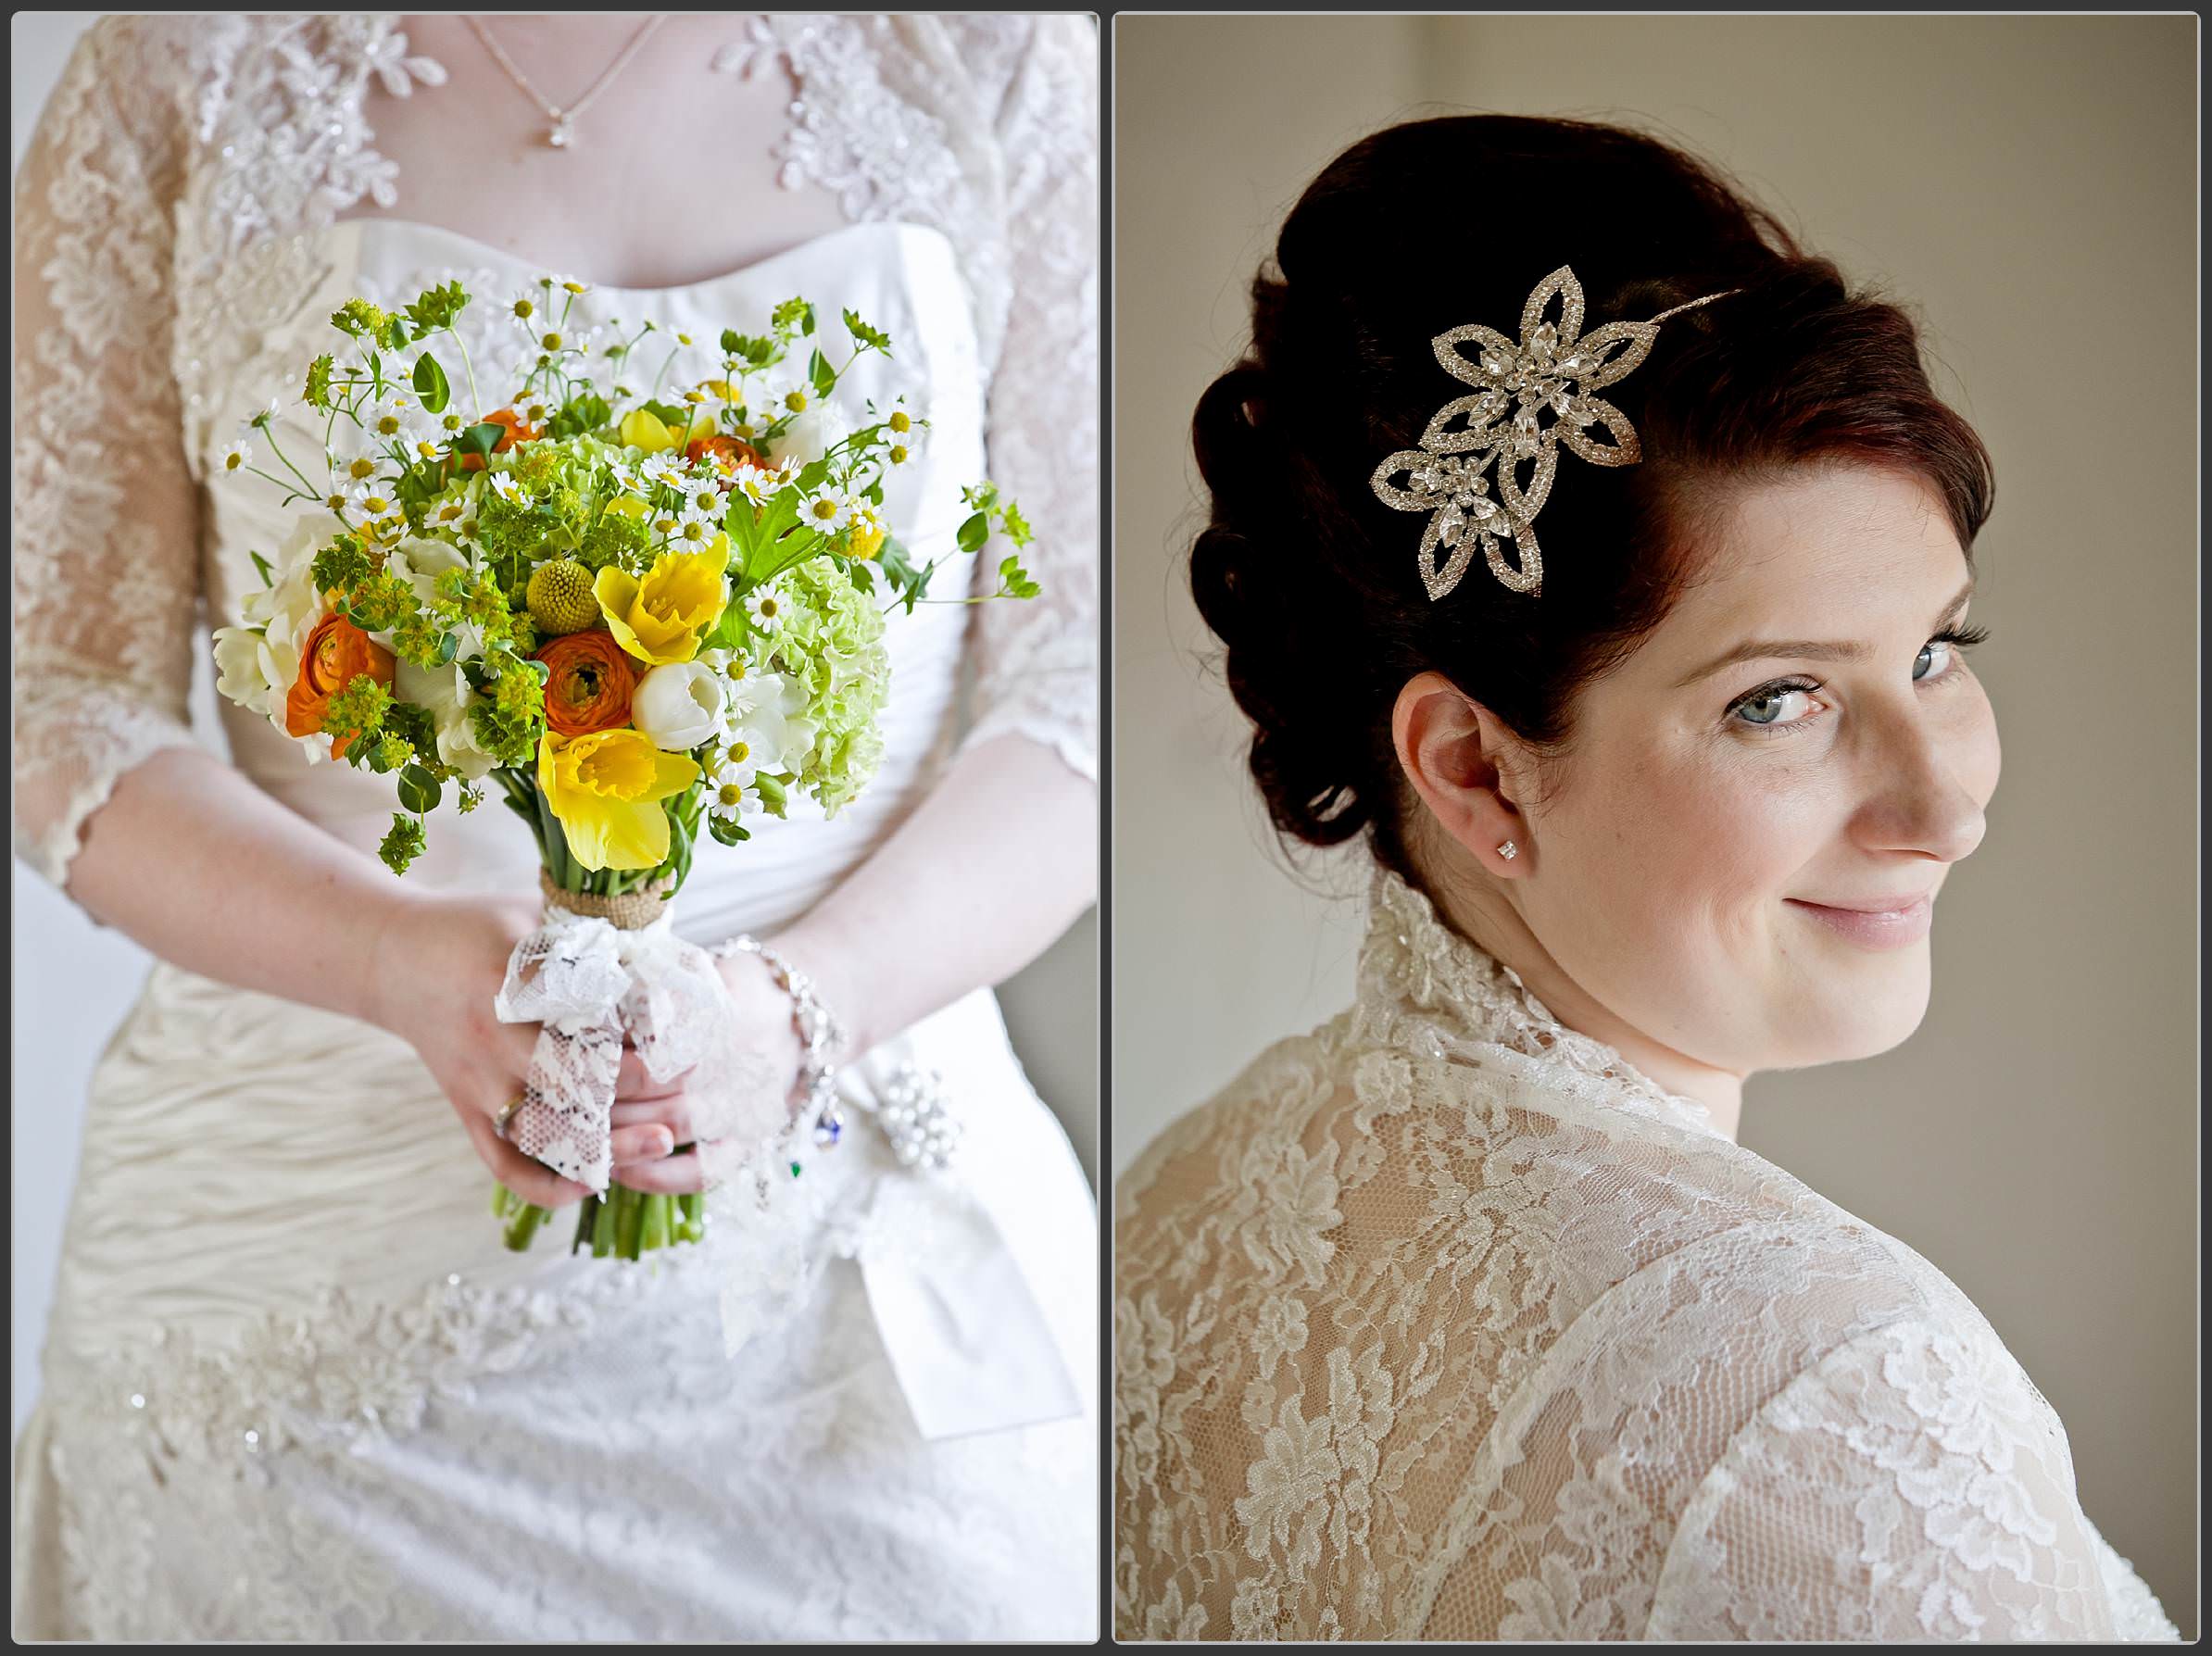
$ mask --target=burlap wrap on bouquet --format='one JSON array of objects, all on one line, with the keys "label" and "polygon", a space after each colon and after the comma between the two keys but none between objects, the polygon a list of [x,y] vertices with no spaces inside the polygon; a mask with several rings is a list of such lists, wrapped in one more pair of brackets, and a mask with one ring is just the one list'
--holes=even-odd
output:
[{"label": "burlap wrap on bouquet", "polygon": [[603,1195],[610,1183],[611,1111],[625,1037],[635,1048],[647,1074],[660,1083],[691,1070],[685,1090],[703,1164],[717,1178],[786,1127],[789,1116],[766,1060],[744,1047],[728,991],[711,955],[674,935],[664,898],[641,893],[631,898],[596,898],[549,888],[541,926],[516,945],[495,1010],[504,1022],[542,1023],[522,1102],[509,1122],[509,1137],[524,1154]]}]

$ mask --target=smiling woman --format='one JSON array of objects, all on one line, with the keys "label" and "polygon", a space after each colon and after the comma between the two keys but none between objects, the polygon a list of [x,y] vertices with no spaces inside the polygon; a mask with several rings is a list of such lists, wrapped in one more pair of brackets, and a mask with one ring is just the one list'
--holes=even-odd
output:
[{"label": "smiling woman", "polygon": [[[2083,1513],[2059,1421],[1974,1305],[1934,1265],[1735,1142],[1746,1076],[1882,1053],[1912,1034],[1929,1007],[1933,897],[1981,840],[2000,767],[1992,706],[1967,661],[1974,546],[1994,495],[1988,452],[1929,384],[1913,318],[1804,246],[1705,162],[1642,133],[1593,122],[1485,114],[1391,126],[1337,156],[1299,198],[1251,290],[1251,348],[1200,397],[1191,433],[1210,514],[1190,549],[1189,583],[1251,730],[1250,772],[1280,832],[1313,846],[1363,840],[1375,863],[1355,1003],[1310,1035],[1280,1042],[1152,1141],[1116,1186],[1116,1625],[1125,1637],[1722,1638],[2172,1637],[2158,1604]],[[1435,208],[1469,178],[1502,181],[1514,224]]]}]

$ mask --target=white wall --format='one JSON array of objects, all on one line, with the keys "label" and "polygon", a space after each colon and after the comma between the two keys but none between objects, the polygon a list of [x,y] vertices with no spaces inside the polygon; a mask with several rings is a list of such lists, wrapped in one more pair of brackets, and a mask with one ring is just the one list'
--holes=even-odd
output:
[{"label": "white wall", "polygon": [[[1221,684],[1187,589],[1187,546],[1202,521],[1188,431],[1197,395],[1247,340],[1247,283],[1303,184],[1350,140],[1394,120],[1478,109],[1644,121],[1728,167],[1854,278],[1888,281],[1931,322],[1938,380],[1994,451],[1997,510],[1979,543],[1976,618],[1995,634],[1975,659],[1996,709],[2006,759],[1985,844],[1945,886],[1931,1010],[1916,1037],[1875,1060],[1755,1077],[1746,1090],[1741,1142],[1929,1257],[1973,1298],[2066,1421],[2084,1505],[2190,1635],[2195,1623],[2198,1241],[2197,19],[2171,16],[1602,16],[1529,13],[1464,17],[1125,17],[1116,21],[1116,535],[1112,1160],[1116,1169],[1276,1037],[1307,1028],[1349,1000],[1360,907],[1301,890],[1362,886],[1356,864],[1292,881],[1241,765],[1247,730]],[[1495,211],[1494,191],[1470,180],[1463,211]]]},{"label": "white wall", "polygon": [[[39,1357],[69,1190],[73,1183],[86,1084],[99,1052],[140,990],[150,958],[122,935],[97,927],[19,860],[14,865],[13,1082],[12,1259],[12,1430],[19,1431],[37,1396]],[[1098,924],[1093,909],[1038,960],[999,990],[1012,1038],[1036,1088],[1055,1108],[1095,1186],[1098,1174]],[[18,159],[77,37],[98,14],[18,13],[12,19],[13,149]],[[195,662],[194,721],[210,747],[220,753],[209,662]]]}]

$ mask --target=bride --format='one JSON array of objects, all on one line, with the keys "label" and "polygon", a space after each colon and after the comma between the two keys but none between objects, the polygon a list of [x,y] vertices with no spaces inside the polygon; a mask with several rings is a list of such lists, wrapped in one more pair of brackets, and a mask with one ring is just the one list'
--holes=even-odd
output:
[{"label": "bride", "polygon": [[[606,16],[110,16],[82,40],[18,174],[15,557],[18,849],[90,914],[159,957],[94,1075],[37,1407],[16,1450],[15,1631],[28,1638],[1089,1638],[1096,1633],[1095,1219],[1078,1162],[1012,1053],[990,988],[1039,953],[1092,898],[1095,878],[1096,32],[1087,19]],[[702,845],[675,916],[687,939],[767,936],[852,1033],[841,1085],[859,1102],[933,1070],[963,1132],[950,1169],[907,1172],[870,1129],[813,1158],[778,1212],[634,1268],[539,1244],[509,1255],[487,1205],[493,1178],[547,1206],[583,1194],[508,1146],[494,1123],[521,1088],[536,1030],[492,1019],[509,948],[536,922],[535,850],[497,811],[446,822],[403,883],[375,859],[389,784],[303,758],[264,721],[223,704],[231,763],[194,744],[184,710],[192,661],[256,580],[249,556],[286,533],[268,488],[222,466],[242,421],[278,397],[292,453],[320,435],[286,422],[335,306],[461,281],[478,349],[546,273],[584,287],[579,326],[719,330],[798,294],[887,331],[896,355],[826,420],[900,394],[931,417],[933,441],[902,509],[919,558],[945,553],[936,594],[991,589],[999,548],[958,555],[959,485],[988,474],[1040,525],[1032,603],[924,606],[887,630],[894,671],[879,774],[838,819],[772,822],[740,847]],[[655,1085],[629,1056],[617,1095],[616,1173],[641,1190],[700,1189],[682,1082]],[[749,1042],[794,1080],[801,1061],[792,1000],[756,955],[721,962]]]},{"label": "bride", "polygon": [[1253,292],[1252,349],[1201,397],[1193,432],[1212,512],[1190,554],[1191,586],[1253,732],[1250,770],[1282,833],[1319,846],[1363,838],[1374,869],[1356,1004],[1310,1035],[1279,1043],[1151,1143],[1116,1187],[1114,1621],[1122,1637],[1832,1639],[2176,1637],[2159,1605],[2080,1509],[2062,1424],[1978,1311],[1936,1267],[1734,1142],[1746,1076],[1881,1053],[1912,1034],[1930,996],[1929,924],[1947,874],[1979,845],[2000,767],[1992,709],[1967,662],[1974,539],[1992,508],[1992,470],[1979,438],[1932,394],[1907,313],[1846,282],[1702,163],[1643,135],[1593,123],[1477,115],[1391,127],[1339,156],[1292,209]]}]

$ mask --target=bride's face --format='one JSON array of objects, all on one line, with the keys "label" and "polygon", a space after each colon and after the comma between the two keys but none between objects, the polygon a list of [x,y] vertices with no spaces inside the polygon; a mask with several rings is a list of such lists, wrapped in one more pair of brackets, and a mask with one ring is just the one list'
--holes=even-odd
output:
[{"label": "bride's face", "polygon": [[1528,811],[1535,851],[1514,893],[1530,930],[1567,974],[1620,1019],[1690,1059],[1739,1073],[1841,1060],[1884,1051],[1910,1035],[1924,1014],[1930,987],[1929,911],[1952,865],[1979,845],[2001,762],[1990,701],[1959,649],[1939,636],[1964,624],[1969,568],[1937,495],[1919,480],[1869,467],[1809,470],[1740,496],[1709,568],[1628,661],[1585,692],[1553,796]]}]

